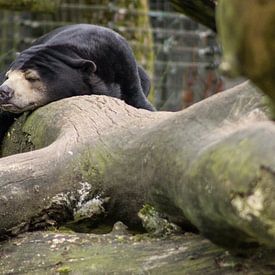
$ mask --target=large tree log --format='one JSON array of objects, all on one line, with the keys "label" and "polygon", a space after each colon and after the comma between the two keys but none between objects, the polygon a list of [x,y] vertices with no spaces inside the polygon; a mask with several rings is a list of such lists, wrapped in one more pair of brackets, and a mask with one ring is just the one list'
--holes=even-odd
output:
[{"label": "large tree log", "polygon": [[247,245],[261,244],[274,249],[275,243],[275,206],[274,202],[275,188],[274,182],[275,160],[273,156],[275,128],[273,122],[268,121],[262,109],[262,97],[250,84],[246,83],[231,90],[210,98],[178,113],[150,112],[133,108],[116,99],[99,96],[85,96],[72,98],[52,103],[37,110],[28,116],[22,128],[23,138],[13,139],[19,130],[11,130],[4,143],[5,148],[11,147],[9,143],[17,143],[19,148],[34,147],[34,151],[5,157],[0,160],[0,173],[1,177],[0,216],[1,236],[15,234],[38,223],[52,223],[81,217],[93,212],[92,202],[101,201],[107,212],[107,216],[124,221],[128,224],[135,224],[138,220],[136,214],[145,202],[151,203],[179,223],[189,222],[212,241],[229,248],[237,248]]}]

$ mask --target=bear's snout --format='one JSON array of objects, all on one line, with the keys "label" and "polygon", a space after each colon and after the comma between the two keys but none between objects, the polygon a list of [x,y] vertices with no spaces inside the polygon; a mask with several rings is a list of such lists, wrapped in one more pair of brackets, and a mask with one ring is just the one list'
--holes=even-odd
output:
[{"label": "bear's snout", "polygon": [[14,94],[14,90],[8,86],[6,85],[1,85],[0,88],[0,103],[5,103],[10,99],[12,98]]}]

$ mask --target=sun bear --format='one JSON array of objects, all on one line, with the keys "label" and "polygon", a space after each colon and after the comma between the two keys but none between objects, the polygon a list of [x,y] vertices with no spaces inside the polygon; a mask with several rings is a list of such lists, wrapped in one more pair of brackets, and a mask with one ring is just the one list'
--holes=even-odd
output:
[{"label": "sun bear", "polygon": [[85,24],[78,24],[58,28],[36,40],[29,48],[21,52],[10,66],[5,74],[4,81],[0,87],[0,107],[2,110],[14,113],[20,113],[27,110],[33,110],[38,107],[53,101],[72,96],[98,94],[116,97],[137,108],[141,108],[153,111],[153,107],[146,98],[149,92],[150,86],[150,80],[142,67],[138,66],[135,59],[131,48],[124,38],[113,30],[100,26]]}]

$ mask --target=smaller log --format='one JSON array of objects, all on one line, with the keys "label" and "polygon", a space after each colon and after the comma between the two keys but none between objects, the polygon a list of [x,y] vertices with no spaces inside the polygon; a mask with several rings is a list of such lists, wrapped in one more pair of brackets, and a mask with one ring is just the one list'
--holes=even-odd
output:
[{"label": "smaller log", "polygon": [[69,232],[35,232],[24,234],[12,240],[2,243],[0,247],[0,274],[7,274],[105,274],[210,274],[274,274],[274,253],[259,251],[251,257],[245,259],[232,256],[228,252],[197,235],[189,234],[168,236],[164,239],[152,238],[145,234],[141,235],[133,235],[116,224],[116,229],[108,234],[99,235],[91,234],[81,234]]}]

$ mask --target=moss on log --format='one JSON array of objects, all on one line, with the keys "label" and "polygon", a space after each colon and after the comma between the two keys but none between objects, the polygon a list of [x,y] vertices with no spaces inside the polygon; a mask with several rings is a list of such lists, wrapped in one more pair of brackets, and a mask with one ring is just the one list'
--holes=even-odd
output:
[{"label": "moss on log", "polygon": [[128,231],[123,232],[114,230],[110,233],[102,235],[88,234],[80,234],[71,232],[35,232],[24,234],[12,240],[2,243],[0,247],[0,274],[7,274],[115,274],[213,274],[274,274],[275,263],[274,258],[274,253],[261,251],[246,259],[231,256],[228,252],[216,246],[201,237],[192,234],[176,235],[162,239],[149,237],[145,234],[141,235],[133,235]]},{"label": "moss on log", "polygon": [[[99,96],[84,96],[61,100],[40,108],[31,114],[23,125],[22,130],[36,150],[20,154],[5,157],[0,160],[1,190],[0,202],[1,236],[12,235],[30,228],[35,228],[37,223],[42,225],[63,223],[80,217],[75,213],[82,213],[83,208],[87,209],[87,218],[93,220],[94,199],[99,200],[104,213],[104,217],[122,221],[130,225],[141,224],[136,214],[145,203],[149,203],[156,207],[172,221],[182,225],[193,225],[204,235],[216,243],[234,250],[261,245],[274,249],[275,230],[274,177],[275,165],[273,155],[274,146],[273,139],[275,129],[273,123],[268,121],[263,110],[262,97],[254,87],[246,83],[229,91],[212,97],[184,111],[176,113],[150,112],[133,108],[116,99]],[[5,142],[12,141],[12,129]]]}]

